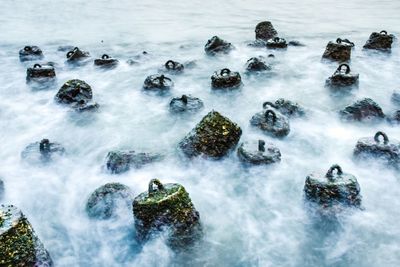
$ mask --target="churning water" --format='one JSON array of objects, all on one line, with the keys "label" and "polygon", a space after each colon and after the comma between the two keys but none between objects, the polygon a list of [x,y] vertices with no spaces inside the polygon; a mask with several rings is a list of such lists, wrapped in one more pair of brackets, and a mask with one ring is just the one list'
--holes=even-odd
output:
[{"label": "churning water", "polygon": [[[373,135],[378,130],[384,130],[391,139],[400,139],[398,127],[383,122],[379,124],[361,124],[340,122],[337,111],[362,97],[371,97],[389,114],[395,110],[389,98],[400,82],[400,52],[396,40],[390,55],[363,51],[362,47],[371,32],[385,30],[400,37],[400,2],[396,0],[321,0],[175,1],[128,1],[38,0],[34,1],[2,0],[0,4],[0,140],[1,176],[5,183],[6,193],[1,202],[18,206],[26,215],[58,266],[400,266],[400,173],[377,164],[360,164],[353,161],[351,152],[359,138]],[[151,178],[158,178],[164,182],[177,182],[185,186],[201,216],[205,232],[204,244],[191,255],[179,257],[168,248],[162,236],[141,247],[134,240],[133,216],[131,210],[121,209],[119,218],[103,221],[90,220],[85,213],[86,199],[96,188],[108,182],[119,182],[130,186],[135,194],[144,192]],[[176,149],[177,143],[213,108],[240,125],[243,131],[241,141],[263,139],[278,146],[283,154],[281,163],[266,167],[242,168],[235,153],[220,161],[182,159]],[[363,210],[352,210],[340,215],[334,227],[316,221],[303,204],[303,190],[305,177],[314,170],[326,170],[334,163],[340,164],[345,171],[356,175],[361,187]],[[346,96],[334,96],[324,86],[325,79],[333,73],[338,64],[320,62],[326,43],[338,37],[348,38],[356,44],[351,63],[353,72],[361,73],[359,89]],[[250,116],[261,110],[263,101],[274,101],[281,97],[296,101],[308,109],[308,118],[291,120],[291,134],[282,140],[267,137],[249,125]],[[33,91],[25,82],[26,68],[33,63],[19,63],[18,50],[27,45],[37,45],[44,51],[45,61],[56,62],[57,84],[49,90]],[[55,103],[54,96],[63,83],[72,78],[83,79],[93,87],[94,100],[100,104],[99,113],[79,114]],[[113,149],[133,149],[139,151],[162,152],[168,156],[164,161],[119,175],[111,175],[102,168],[106,154]],[[168,97],[145,94],[141,89],[145,77],[156,73],[168,59],[196,62],[196,67],[172,78],[176,84]],[[101,71],[90,65],[72,69],[65,66],[65,52],[56,51],[59,45],[73,45],[90,52],[94,58],[108,53],[123,63],[111,71]],[[64,158],[46,166],[27,164],[19,156],[25,146],[46,137],[63,144],[67,152]],[[289,47],[285,52],[248,47],[246,42],[254,40],[254,26],[262,20],[271,20],[280,37],[305,43],[306,47]],[[226,67],[242,73],[244,87],[236,93],[213,93],[210,87],[210,77],[214,71]],[[203,100],[206,106],[200,113],[188,116],[174,116],[167,111],[170,98],[188,93]],[[243,74],[245,62],[251,57],[272,53],[276,55],[271,78],[250,77]],[[217,35],[236,45],[236,50],[227,55],[210,58],[204,54],[204,44],[212,35]],[[149,54],[139,59],[140,64],[130,66],[124,62],[145,50]]]}]

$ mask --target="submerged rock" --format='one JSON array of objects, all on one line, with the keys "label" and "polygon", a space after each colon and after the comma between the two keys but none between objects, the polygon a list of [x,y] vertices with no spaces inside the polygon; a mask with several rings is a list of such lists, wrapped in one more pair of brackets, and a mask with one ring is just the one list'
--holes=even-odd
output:
[{"label": "submerged rock", "polygon": [[57,49],[57,51],[62,52],[68,52],[74,49],[75,47],[76,46],[68,45],[62,45],[61,47],[60,45]]},{"label": "submerged rock", "polygon": [[270,21],[264,21],[259,23],[258,23],[255,28],[255,36],[256,40],[261,40],[266,42],[271,39],[275,37],[277,37],[278,33],[277,32]]},{"label": "submerged rock", "polygon": [[384,30],[379,33],[375,32],[372,33],[366,43],[363,47],[365,49],[373,49],[383,51],[390,51],[392,43],[393,43],[394,35],[390,34],[389,34]]},{"label": "submerged rock", "polygon": [[163,75],[160,75],[156,74],[147,77],[144,82],[143,88],[144,90],[155,91],[163,91],[171,89],[174,85],[173,81],[170,78]]},{"label": "submerged rock", "polygon": [[37,46],[25,46],[24,48],[19,51],[19,57],[21,62],[35,60],[40,60],[44,58],[44,56],[42,50]]},{"label": "submerged rock", "polygon": [[35,233],[30,223],[20,210],[14,206],[10,205],[0,205],[0,266],[53,266],[52,260],[49,254]]},{"label": "submerged rock", "polygon": [[246,64],[246,71],[249,72],[256,72],[269,71],[272,69],[270,65],[267,64],[264,58],[265,57],[260,56],[258,57],[253,57],[248,60]]},{"label": "submerged rock", "polygon": [[108,170],[115,174],[117,174],[128,171],[131,168],[140,168],[148,164],[160,161],[164,158],[161,154],[151,153],[140,152],[130,151],[112,151],[107,154],[106,159],[106,166]]},{"label": "submerged rock", "polygon": [[231,43],[229,43],[222,39],[217,36],[213,36],[207,43],[205,46],[205,52],[209,55],[224,54],[228,53],[235,48],[234,47]]},{"label": "submerged rock", "polygon": [[385,116],[380,106],[376,102],[369,98],[365,98],[360,100],[340,111],[339,113],[342,119],[350,121],[374,121],[383,119]]},{"label": "submerged rock", "polygon": [[83,61],[89,58],[90,57],[90,53],[85,51],[80,50],[78,47],[75,47],[74,49],[70,51],[66,54],[68,64],[69,63],[78,63]]},{"label": "submerged rock", "polygon": [[305,46],[304,44],[298,41],[294,40],[288,42],[288,46],[301,47]]},{"label": "submerged rock", "polygon": [[212,111],[207,114],[185,138],[178,145],[185,155],[189,157],[193,157],[201,155],[212,158],[218,159],[224,157],[238,144],[242,131],[238,125],[216,111]]},{"label": "submerged rock", "polygon": [[271,136],[280,138],[288,135],[290,131],[289,121],[286,116],[276,111],[276,112],[271,109],[268,109],[261,112],[257,113],[251,118],[250,123],[251,125],[256,127],[262,130],[266,134]]},{"label": "submerged rock", "polygon": [[226,69],[222,69],[218,72],[214,72],[214,73],[211,77],[211,84],[213,89],[235,89],[241,86],[242,85],[241,78],[239,72],[231,72],[229,69],[225,68]]},{"label": "submerged rock", "polygon": [[268,106],[273,108],[277,110],[282,114],[289,117],[301,117],[305,115],[306,114],[305,110],[302,106],[297,103],[283,98],[279,98],[279,99],[274,102],[276,103],[268,102],[268,101],[263,103],[263,108],[268,110]]},{"label": "submerged rock", "polygon": [[96,189],[90,196],[87,202],[86,207],[86,211],[89,217],[93,218],[102,219],[108,219],[116,215],[116,210],[119,204],[125,204],[126,208],[130,209],[133,198],[133,194],[128,186],[118,183],[108,183]]},{"label": "submerged rock", "polygon": [[2,200],[2,197],[3,199],[5,189],[4,188],[4,183],[2,179],[0,179],[0,200]]},{"label": "submerged rock", "polygon": [[400,124],[400,110],[396,110],[393,114],[388,117],[388,121],[393,124]]},{"label": "submerged rock", "polygon": [[182,97],[177,97],[172,99],[169,105],[169,108],[172,113],[195,112],[198,111],[204,107],[203,101],[196,97],[193,97],[189,95],[182,95]]},{"label": "submerged rock", "polygon": [[[400,167],[400,144],[397,140],[393,140],[389,143],[389,139],[385,133],[378,131],[374,137],[367,137],[359,139],[354,150],[353,156],[357,159],[365,160],[369,158],[374,158],[382,161],[389,165],[396,167]],[[382,141],[378,140],[382,136]]]},{"label": "submerged rock", "polygon": [[353,46],[354,48],[354,43],[349,41],[348,39],[343,39],[339,38],[334,42],[330,41],[327,45],[326,49],[322,57],[322,58],[341,62],[349,61],[351,57],[351,51]]},{"label": "submerged rock", "polygon": [[280,162],[281,158],[281,154],[279,148],[278,148],[272,144],[267,144],[267,147],[265,147],[266,143],[262,140],[258,140],[258,145],[257,149],[254,149],[255,144],[251,143],[245,142],[240,145],[237,151],[238,158],[244,163],[248,164],[259,165],[266,165],[274,163]]},{"label": "submerged rock", "polygon": [[168,72],[175,73],[179,73],[183,72],[184,68],[184,65],[178,62],[172,60],[168,60],[165,64],[165,68]]},{"label": "submerged rock", "polygon": [[184,249],[193,244],[201,238],[202,234],[202,229],[200,221],[200,216],[198,212],[195,208],[187,192],[183,186],[179,184],[173,183],[162,184],[159,180],[154,179],[150,181],[148,191],[142,193],[135,198],[133,202],[133,213],[135,220],[135,226],[138,240],[143,241],[148,240],[153,232],[168,229],[169,233],[168,244],[174,249]]},{"label": "submerged rock", "polygon": [[[315,172],[307,176],[304,189],[306,199],[311,202],[313,202],[323,207],[329,207],[338,204],[349,206],[360,206],[361,202],[360,187],[356,178],[356,177],[348,173],[344,173],[339,165],[333,165],[326,174],[319,173]],[[334,172],[336,169],[336,175]]]},{"label": "submerged rock", "polygon": [[399,106],[400,106],[400,91],[396,90],[392,93],[391,100],[391,102],[396,105]]},{"label": "submerged rock", "polygon": [[28,68],[27,70],[27,74],[26,79],[28,83],[30,82],[45,83],[54,80],[56,74],[53,66],[49,65],[45,65],[35,64],[32,68]]},{"label": "submerged rock", "polygon": [[344,87],[357,86],[358,84],[359,78],[359,74],[352,74],[349,65],[345,64],[341,64],[334,73],[333,75],[326,80],[326,86],[334,88],[340,88]]},{"label": "submerged rock", "polygon": [[275,38],[268,40],[266,43],[267,48],[274,49],[280,49],[287,48],[288,45],[287,44],[286,40],[283,38],[275,37]]},{"label": "submerged rock", "polygon": [[109,68],[115,68],[119,63],[120,62],[116,59],[112,58],[108,55],[107,54],[103,54],[101,58],[97,59],[94,60],[94,65],[99,67],[111,69]]},{"label": "submerged rock", "polygon": [[43,162],[47,162],[50,161],[55,158],[58,157],[62,156],[65,152],[65,148],[60,144],[55,142],[50,142],[49,139],[43,139],[39,142],[36,142],[29,145],[22,151],[21,155],[22,159],[26,160],[33,163]]}]

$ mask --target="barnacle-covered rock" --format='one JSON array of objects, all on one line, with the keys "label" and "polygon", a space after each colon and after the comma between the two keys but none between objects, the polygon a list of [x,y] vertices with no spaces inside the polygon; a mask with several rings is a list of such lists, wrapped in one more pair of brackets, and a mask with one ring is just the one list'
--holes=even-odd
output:
[{"label": "barnacle-covered rock", "polygon": [[155,153],[140,152],[130,151],[112,151],[107,154],[106,161],[106,166],[109,171],[116,174],[128,171],[131,168],[140,168],[146,165],[151,163],[160,161],[164,158],[163,155]]},{"label": "barnacle-covered rock", "polygon": [[373,32],[370,36],[366,43],[363,47],[365,49],[373,49],[383,51],[390,51],[392,43],[393,43],[394,35],[390,34],[389,34],[384,30],[379,33],[377,32]]},{"label": "barnacle-covered rock", "polygon": [[200,221],[200,216],[198,212],[195,208],[187,192],[183,186],[179,184],[173,183],[162,184],[159,180],[154,179],[150,181],[148,191],[142,193],[135,198],[133,202],[133,213],[135,220],[135,225],[137,237],[140,241],[144,241],[148,239],[153,232],[168,229],[170,234],[168,240],[168,244],[174,249],[184,249],[193,244],[201,238],[202,234],[202,229]]},{"label": "barnacle-covered rock", "polygon": [[259,128],[266,134],[271,136],[280,138],[288,135],[290,131],[289,119],[285,116],[279,112],[275,111],[271,109],[268,109],[261,112],[257,113],[251,118],[250,123],[251,125]]},{"label": "barnacle-covered rock", "polygon": [[218,159],[223,157],[226,155],[238,144],[242,131],[238,125],[216,111],[212,111],[207,114],[185,138],[178,145],[185,155],[189,157],[193,157],[201,155],[212,158]]},{"label": "barnacle-covered rock", "polygon": [[229,43],[222,39],[217,36],[213,36],[207,43],[205,46],[205,52],[209,55],[224,54],[228,53],[235,48],[234,47],[231,43]]},{"label": "barnacle-covered rock", "polygon": [[246,71],[250,73],[251,72],[258,72],[267,71],[271,70],[271,66],[267,64],[264,58],[265,57],[260,56],[258,57],[253,57],[248,60],[246,64]]},{"label": "barnacle-covered rock", "polygon": [[41,49],[37,46],[25,46],[24,48],[19,51],[19,57],[21,62],[35,60],[40,60],[44,58],[43,53]]},{"label": "barnacle-covered rock", "polygon": [[322,58],[327,59],[334,61],[342,62],[349,61],[351,57],[351,51],[354,46],[354,43],[349,41],[348,39],[343,39],[339,38],[334,42],[330,41],[327,45],[324,53],[322,57]]},{"label": "barnacle-covered rock", "polygon": [[76,47],[74,49],[70,51],[66,54],[67,62],[72,64],[81,63],[88,59],[90,57],[90,53],[79,49],[80,48]]},{"label": "barnacle-covered rock", "polygon": [[182,95],[182,97],[177,97],[172,99],[169,105],[169,108],[171,112],[175,113],[192,112],[196,112],[203,108],[204,106],[203,101],[196,97],[193,97],[189,95]]},{"label": "barnacle-covered rock", "polygon": [[179,73],[183,72],[184,68],[184,65],[178,62],[172,60],[168,60],[165,64],[165,70],[171,73]]},{"label": "barnacle-covered rock", "polygon": [[44,65],[36,64],[32,67],[27,69],[27,74],[26,79],[28,83],[30,82],[45,83],[51,81],[53,81],[56,75],[55,71],[53,66],[49,65]]},{"label": "barnacle-covered rock", "polygon": [[[389,139],[385,133],[378,131],[374,137],[367,137],[359,139],[354,150],[354,158],[364,160],[372,157],[381,160],[389,165],[396,167],[400,167],[400,144],[397,140],[393,140],[389,143]],[[379,137],[382,137],[382,141],[379,140]]]},{"label": "barnacle-covered rock", "polygon": [[151,75],[146,78],[144,82],[143,88],[144,90],[155,91],[163,91],[171,89],[174,85],[173,81],[170,78],[163,75],[162,75],[154,74],[156,75]]},{"label": "barnacle-covered rock", "polygon": [[87,202],[86,207],[86,211],[89,217],[93,218],[104,219],[108,219],[116,215],[116,210],[119,205],[123,205],[128,209],[130,209],[133,198],[133,194],[129,187],[119,183],[108,183],[96,189],[90,196]]},{"label": "barnacle-covered rock", "polygon": [[353,104],[348,106],[339,112],[342,119],[350,121],[374,121],[383,119],[385,116],[380,106],[376,102],[369,98],[364,98],[364,99],[357,101]]},{"label": "barnacle-covered rock", "polygon": [[240,145],[237,151],[238,158],[244,163],[248,164],[259,165],[266,165],[274,163],[280,162],[281,158],[281,154],[279,148],[272,144],[267,144],[267,148],[264,140],[258,140],[258,145],[257,150],[253,148],[257,146],[253,143],[244,142]]},{"label": "barnacle-covered rock", "polygon": [[109,69],[114,68],[118,65],[119,61],[117,59],[113,58],[106,54],[103,54],[101,58],[97,59],[94,60],[94,65],[99,67]]},{"label": "barnacle-covered rock", "polygon": [[43,139],[39,142],[36,142],[29,145],[22,151],[21,155],[22,159],[23,159],[29,162],[34,163],[47,162],[61,156],[65,153],[65,149],[61,144],[54,142],[50,142],[49,139]]},{"label": "barnacle-covered rock", "polygon": [[255,28],[255,36],[256,40],[261,40],[266,42],[271,39],[277,36],[278,34],[277,32],[270,21],[265,21],[258,23]]},{"label": "barnacle-covered rock", "polygon": [[0,205],[0,266],[17,266],[53,266],[52,260],[49,254],[37,236],[28,220],[19,209],[12,205]]},{"label": "barnacle-covered rock", "polygon": [[359,78],[359,74],[352,74],[349,65],[345,64],[341,64],[334,73],[333,75],[326,80],[326,86],[333,88],[340,88],[353,86],[357,86],[358,84]]},{"label": "barnacle-covered rock", "polygon": [[287,48],[288,45],[287,44],[286,40],[283,38],[275,37],[275,38],[268,40],[266,43],[267,48],[274,49],[280,49]]},{"label": "barnacle-covered rock", "polygon": [[263,107],[264,109],[268,109],[268,107],[271,107],[277,110],[282,114],[289,117],[301,117],[305,115],[306,113],[305,109],[299,104],[295,102],[283,98],[279,98],[279,99],[274,102],[276,103],[268,102],[268,101],[263,103]]},{"label": "barnacle-covered rock", "polygon": [[[344,173],[339,165],[333,165],[326,174],[318,172],[313,173],[307,176],[304,189],[305,197],[308,201],[313,202],[323,207],[330,207],[337,204],[348,206],[353,206],[358,207],[361,203],[360,187],[356,178],[356,177],[348,173]],[[336,169],[336,175],[334,172]]]},{"label": "barnacle-covered rock", "polygon": [[213,89],[235,89],[241,86],[242,85],[241,78],[239,72],[231,72],[229,69],[225,68],[226,69],[222,69],[218,72],[215,72],[211,77],[211,84]]},{"label": "barnacle-covered rock", "polygon": [[98,109],[99,105],[91,102],[92,100],[92,91],[91,86],[84,81],[78,79],[74,79],[66,82],[59,90],[54,99],[59,103],[70,105],[78,111],[94,110]]}]

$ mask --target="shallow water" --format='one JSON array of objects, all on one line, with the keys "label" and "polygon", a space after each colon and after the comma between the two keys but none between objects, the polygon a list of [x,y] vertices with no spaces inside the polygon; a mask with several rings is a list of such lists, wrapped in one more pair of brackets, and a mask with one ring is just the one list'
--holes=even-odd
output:
[{"label": "shallow water", "polygon": [[[58,266],[400,266],[399,193],[399,173],[378,164],[360,164],[352,160],[352,151],[358,139],[382,130],[392,139],[400,139],[398,127],[387,124],[357,124],[340,122],[337,113],[344,106],[364,97],[372,97],[388,115],[396,109],[390,102],[391,91],[398,88],[400,80],[400,54],[397,40],[390,55],[366,52],[361,49],[371,32],[384,29],[400,37],[399,1],[344,1],[291,0],[269,1],[168,1],[87,1],[75,0],[43,1],[20,1],[2,0],[0,11],[0,136],[2,165],[0,175],[5,182],[6,194],[2,202],[15,205],[23,210]],[[85,204],[90,193],[107,182],[120,182],[131,187],[135,195],[145,191],[149,180],[156,177],[165,182],[178,182],[185,186],[201,216],[205,231],[204,243],[192,255],[179,257],[169,250],[162,236],[141,247],[134,241],[133,217],[130,210],[121,209],[119,218],[107,221],[90,221],[85,212]],[[261,138],[278,146],[282,154],[282,163],[267,167],[241,168],[235,153],[218,162],[199,159],[188,161],[178,155],[176,145],[195,124],[213,108],[240,125],[243,131],[241,141]],[[320,222],[308,213],[303,200],[304,178],[314,170],[326,170],[334,163],[340,164],[345,171],[354,174],[360,183],[364,210],[349,211],[341,215],[335,223]],[[348,38],[356,44],[351,63],[352,71],[360,74],[360,88],[347,96],[333,96],[324,86],[325,79],[336,70],[336,63],[323,63],[320,59],[327,42],[338,37]],[[274,100],[282,97],[298,102],[308,109],[308,118],[291,120],[291,134],[282,140],[267,137],[249,125],[250,116],[261,110],[263,101]],[[57,84],[48,90],[34,91],[25,82],[26,68],[33,63],[19,63],[18,50],[27,44],[38,45],[44,52],[46,61],[56,62]],[[72,77],[84,80],[94,89],[94,100],[100,104],[100,113],[78,114],[54,102],[54,96],[61,85]],[[106,154],[113,149],[133,149],[139,151],[159,151],[168,155],[165,161],[119,175],[111,175],[102,168]],[[143,93],[141,87],[146,76],[157,72],[169,58],[182,62],[195,59],[197,66],[181,75],[171,76],[175,83],[170,95],[161,97]],[[59,45],[74,45],[88,51],[96,58],[107,52],[123,62],[115,70],[103,72],[90,65],[74,69],[65,66],[65,53],[56,51]],[[246,43],[254,39],[254,27],[261,20],[271,20],[282,38],[302,41],[306,47],[290,47],[285,51],[271,51],[247,47]],[[61,143],[66,147],[66,156],[52,164],[44,166],[28,164],[21,160],[20,153],[27,145],[45,137]],[[210,77],[214,71],[225,67],[241,72],[244,86],[239,92],[222,94],[210,90]],[[200,113],[182,117],[172,116],[167,109],[170,98],[187,93],[203,99],[205,107]],[[244,64],[251,56],[275,54],[274,75],[267,78],[244,76]],[[235,44],[237,49],[228,55],[212,58],[206,56],[203,49],[205,42],[215,34]],[[141,59],[138,65],[130,66],[124,62],[145,50],[150,54]]]}]

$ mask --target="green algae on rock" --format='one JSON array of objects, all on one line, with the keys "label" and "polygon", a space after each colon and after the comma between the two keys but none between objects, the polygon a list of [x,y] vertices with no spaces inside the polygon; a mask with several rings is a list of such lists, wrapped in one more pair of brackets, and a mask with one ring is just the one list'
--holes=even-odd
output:
[{"label": "green algae on rock", "polygon": [[225,156],[238,144],[242,131],[238,125],[216,111],[212,111],[206,115],[196,126],[178,145],[185,155],[189,157],[193,157],[201,155],[212,158],[218,159]]},{"label": "green algae on rock", "polygon": [[168,229],[170,233],[168,240],[168,244],[174,249],[183,249],[193,244],[201,238],[202,234],[202,229],[200,221],[200,216],[198,212],[195,208],[186,190],[181,184],[172,183],[162,184],[158,179],[152,179],[149,184],[148,191],[142,193],[135,198],[133,202],[133,214],[135,218],[135,224],[138,240],[143,241],[148,240],[153,232]]},{"label": "green algae on rock", "polygon": [[11,205],[0,205],[0,266],[14,267],[30,266],[53,266],[52,260],[49,254],[46,250],[41,242],[38,238],[29,222],[19,209]]},{"label": "green algae on rock", "polygon": [[131,205],[133,199],[133,195],[129,187],[125,185],[118,183],[108,183],[96,189],[90,196],[87,202],[86,207],[86,211],[89,217],[93,218],[104,219],[108,219],[116,215],[115,213],[118,205],[124,203],[128,209]]},{"label": "green algae on rock", "polygon": [[[324,207],[329,207],[338,204],[353,206],[360,206],[361,202],[360,187],[355,176],[351,174],[344,173],[339,165],[333,165],[325,175],[317,172],[308,175],[305,182],[304,190],[306,199]],[[334,172],[336,169],[336,175]]]}]

